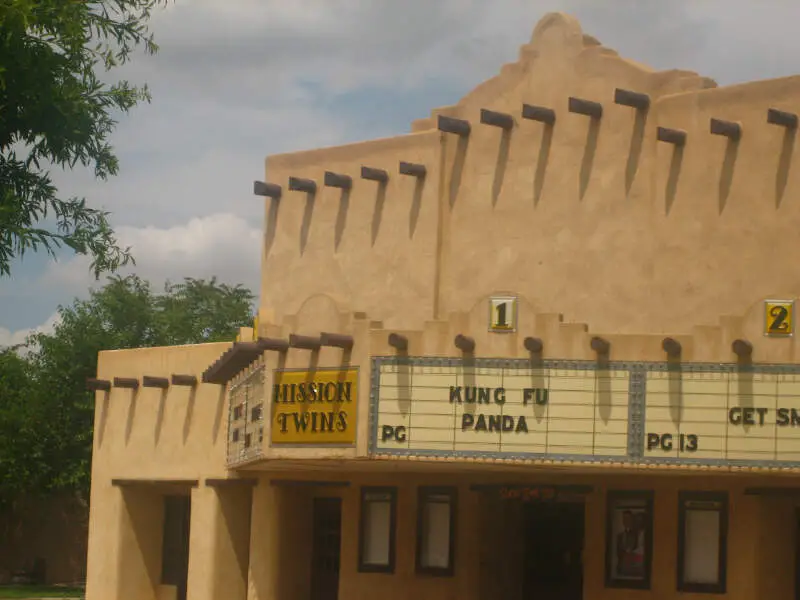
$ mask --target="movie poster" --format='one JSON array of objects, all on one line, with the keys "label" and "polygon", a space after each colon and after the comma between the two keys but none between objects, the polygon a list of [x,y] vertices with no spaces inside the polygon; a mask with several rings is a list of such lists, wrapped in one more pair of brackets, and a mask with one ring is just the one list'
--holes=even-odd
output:
[{"label": "movie poster", "polygon": [[610,559],[611,579],[621,582],[645,582],[647,578],[648,526],[648,509],[645,502],[629,501],[619,501],[614,504],[610,516],[611,520]]}]

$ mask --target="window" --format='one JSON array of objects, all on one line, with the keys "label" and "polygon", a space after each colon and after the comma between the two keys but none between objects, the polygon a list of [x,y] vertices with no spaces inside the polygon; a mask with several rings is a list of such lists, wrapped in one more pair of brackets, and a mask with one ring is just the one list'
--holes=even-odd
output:
[{"label": "window", "polygon": [[722,594],[726,592],[726,564],[728,501],[727,494],[723,492],[680,492],[679,497],[678,534],[678,591]]},{"label": "window", "polygon": [[370,572],[393,573],[395,560],[395,545],[396,499],[397,495],[396,488],[388,487],[364,487],[361,491],[359,552],[359,572]]},{"label": "window", "polygon": [[449,487],[419,487],[418,504],[417,545],[416,561],[417,573],[448,576],[453,574],[454,570],[455,523],[456,515],[456,489]]},{"label": "window", "polygon": [[606,587],[645,589],[650,589],[652,554],[653,493],[649,491],[609,491],[607,497],[606,534]]}]

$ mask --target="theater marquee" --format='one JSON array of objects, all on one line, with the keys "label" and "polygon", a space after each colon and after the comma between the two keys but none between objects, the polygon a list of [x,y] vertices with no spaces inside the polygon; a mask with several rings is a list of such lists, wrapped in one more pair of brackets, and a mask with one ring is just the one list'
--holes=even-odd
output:
[{"label": "theater marquee", "polygon": [[645,458],[678,459],[683,461],[716,463],[739,463],[800,462],[800,372],[792,372],[794,367],[765,367],[760,370],[740,372],[733,368],[704,371],[693,368],[680,373],[664,370],[647,373],[645,423]]},{"label": "theater marquee", "polygon": [[478,359],[468,365],[457,359],[410,358],[400,362],[390,359],[375,359],[373,374],[373,449],[381,453],[457,454],[501,454],[507,456],[543,456],[595,460],[602,458],[625,459],[629,452],[629,372],[621,365],[599,370],[591,363],[548,363],[535,369],[525,360]]},{"label": "theater marquee", "polygon": [[315,445],[334,444],[354,445],[356,437],[356,421],[358,401],[358,369],[320,369],[312,371],[290,370],[275,370],[270,392],[272,412],[271,433],[271,444]]},{"label": "theater marquee", "polygon": [[693,464],[766,468],[785,466],[800,467],[800,365],[756,365],[742,369],[733,364],[682,364],[679,369],[665,363],[598,363],[591,361],[544,361],[535,367],[527,360],[476,359],[469,363],[456,358],[373,358],[370,451],[377,454],[437,455],[453,457],[477,455],[501,459],[528,458],[583,462],[611,461],[615,462]]}]

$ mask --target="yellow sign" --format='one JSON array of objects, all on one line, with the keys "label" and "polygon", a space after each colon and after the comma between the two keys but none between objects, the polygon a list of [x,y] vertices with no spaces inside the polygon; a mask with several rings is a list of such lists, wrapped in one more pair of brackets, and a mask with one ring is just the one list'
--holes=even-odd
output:
[{"label": "yellow sign", "polygon": [[764,303],[764,333],[769,336],[786,337],[793,335],[793,317],[794,301],[790,300],[766,300]]},{"label": "yellow sign", "polygon": [[713,372],[667,372],[648,372],[646,394],[644,454],[646,458],[701,459],[705,461],[800,461],[800,374]]},{"label": "yellow sign", "polygon": [[276,444],[319,445],[330,444],[355,445],[358,389],[358,369],[323,369],[311,371],[275,370],[272,388],[272,398],[271,443]]},{"label": "yellow sign", "polygon": [[497,332],[512,332],[516,330],[517,310],[518,301],[516,297],[491,297],[489,303],[490,310],[489,321],[489,330]]},{"label": "yellow sign", "polygon": [[625,457],[627,453],[629,371],[625,370],[538,369],[522,366],[495,367],[380,364],[375,449],[462,452],[480,452],[585,457],[604,456]]}]

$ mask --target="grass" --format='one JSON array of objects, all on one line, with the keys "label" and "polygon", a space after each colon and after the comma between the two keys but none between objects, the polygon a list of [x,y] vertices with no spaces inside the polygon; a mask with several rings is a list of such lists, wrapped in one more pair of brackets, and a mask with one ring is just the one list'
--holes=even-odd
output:
[{"label": "grass", "polygon": [[18,599],[59,598],[83,598],[84,590],[79,588],[73,588],[57,586],[40,586],[18,585],[13,585],[9,586],[0,586],[0,599]]}]

